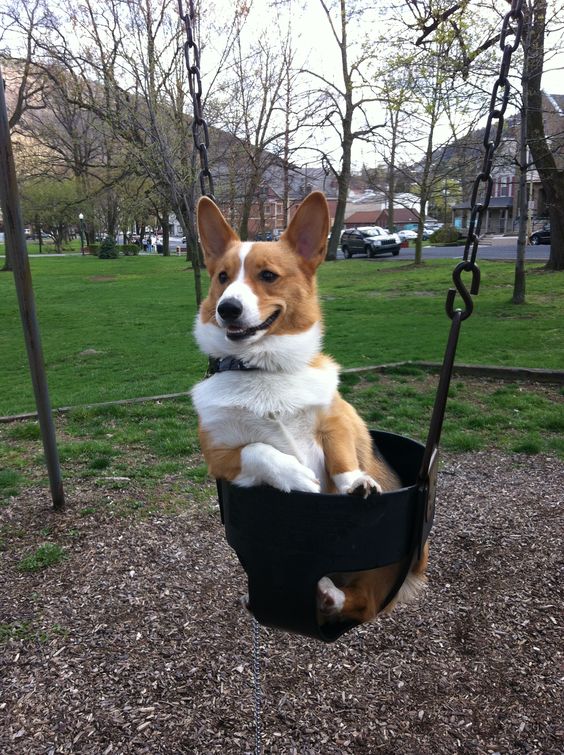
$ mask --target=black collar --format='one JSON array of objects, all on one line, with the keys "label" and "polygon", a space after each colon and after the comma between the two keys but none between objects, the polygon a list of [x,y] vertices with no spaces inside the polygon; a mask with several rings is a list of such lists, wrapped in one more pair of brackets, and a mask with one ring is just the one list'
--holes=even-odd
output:
[{"label": "black collar", "polygon": [[259,369],[256,367],[246,365],[243,361],[233,356],[228,356],[221,358],[211,358],[210,356],[207,377],[220,372],[233,371],[251,371]]}]

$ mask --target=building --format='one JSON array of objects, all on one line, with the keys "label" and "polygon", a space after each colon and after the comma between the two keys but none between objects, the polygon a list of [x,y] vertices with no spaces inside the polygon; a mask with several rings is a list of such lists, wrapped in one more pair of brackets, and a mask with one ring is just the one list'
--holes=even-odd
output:
[{"label": "building", "polygon": [[[516,232],[519,222],[520,199],[519,195],[520,171],[516,157],[519,151],[520,117],[516,117],[507,121],[505,137],[496,155],[496,167],[492,170],[493,187],[489,206],[482,221],[481,234],[512,234]],[[560,168],[564,168],[564,95],[555,95],[543,93],[543,106],[545,133],[548,142]],[[546,222],[548,215],[545,193],[537,171],[532,165],[527,172],[526,180],[527,184],[529,218],[533,230]],[[453,225],[467,229],[470,217],[470,201],[467,199],[452,206]],[[464,192],[468,196],[471,191],[470,187]],[[479,160],[483,160],[483,148]]]}]

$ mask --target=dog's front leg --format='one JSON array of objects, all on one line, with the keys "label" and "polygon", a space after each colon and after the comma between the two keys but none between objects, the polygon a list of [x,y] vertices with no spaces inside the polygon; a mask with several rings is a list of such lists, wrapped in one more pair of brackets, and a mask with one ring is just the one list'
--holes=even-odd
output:
[{"label": "dog's front leg", "polygon": [[233,481],[240,486],[247,487],[263,484],[267,484],[280,490],[287,492],[292,490],[316,493],[320,493],[320,484],[313,471],[301,463],[293,456],[282,452],[268,444],[258,442],[246,445],[240,450],[241,471]]},{"label": "dog's front leg", "polygon": [[363,432],[363,428],[360,419],[353,408],[338,395],[334,401],[330,411],[325,415],[320,425],[320,438],[323,450],[326,469],[335,486],[337,493],[367,497],[374,492],[382,493],[382,487],[366,472],[361,469],[357,450],[359,439]]},{"label": "dog's front leg", "polygon": [[293,490],[320,493],[320,484],[312,470],[301,463],[293,456],[280,451],[270,444],[258,442],[237,447],[219,446],[214,443],[211,434],[199,426],[200,443],[208,466],[209,473],[216,478],[226,479],[242,487],[249,487],[266,484],[286,492]]}]

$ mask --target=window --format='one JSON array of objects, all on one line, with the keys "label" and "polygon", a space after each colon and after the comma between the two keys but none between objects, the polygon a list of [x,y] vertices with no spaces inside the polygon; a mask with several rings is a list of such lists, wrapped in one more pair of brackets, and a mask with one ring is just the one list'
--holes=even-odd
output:
[{"label": "window", "polygon": [[499,197],[506,197],[510,196],[511,178],[510,176],[503,176],[498,178],[496,182],[497,188],[496,195]]}]

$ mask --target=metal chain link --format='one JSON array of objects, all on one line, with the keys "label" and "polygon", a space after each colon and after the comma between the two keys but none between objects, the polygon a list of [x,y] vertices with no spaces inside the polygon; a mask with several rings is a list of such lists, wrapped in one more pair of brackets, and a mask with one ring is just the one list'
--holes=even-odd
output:
[{"label": "metal chain link", "polygon": [[[429,430],[418,479],[423,487],[429,489],[431,482],[432,469],[439,445],[461,323],[473,313],[472,295],[478,294],[480,283],[480,271],[475,262],[478,248],[482,219],[489,205],[493,187],[493,180],[491,174],[494,154],[501,141],[504,118],[511,88],[507,77],[512,55],[519,45],[523,28],[523,0],[512,0],[511,8],[505,16],[500,37],[500,46],[503,52],[499,75],[493,86],[488,117],[483,140],[485,151],[482,167],[475,180],[471,194],[469,231],[463,254],[463,260],[454,269],[452,277],[455,288],[449,289],[446,300],[446,312],[452,322],[441,369]],[[471,286],[469,291],[462,279],[463,273],[471,273]],[[454,306],[457,292],[463,300],[464,309]],[[514,36],[513,43],[507,42],[510,35]],[[496,121],[494,135],[491,129]],[[478,199],[482,187],[483,197]]]},{"label": "metal chain link", "polygon": [[[200,186],[202,195],[206,196],[215,201],[213,178],[208,164],[209,134],[208,125],[202,114],[202,84],[200,70],[200,52],[194,38],[194,26],[196,17],[193,0],[188,0],[189,8],[188,13],[184,13],[182,0],[178,0],[179,15],[185,26],[187,40],[184,44],[184,53],[188,75],[189,88],[192,99],[194,115],[192,125],[192,132],[195,146],[199,153],[201,169],[199,175]],[[192,52],[193,62],[190,60]]]},{"label": "metal chain link", "polygon": [[[475,179],[471,194],[469,228],[463,255],[463,262],[456,267],[453,273],[454,289],[450,289],[447,295],[446,310],[451,320],[455,315],[454,301],[458,291],[464,302],[466,308],[460,312],[462,321],[470,316],[473,310],[472,295],[478,294],[480,281],[480,272],[475,262],[478,249],[482,220],[489,205],[493,188],[492,169],[494,154],[501,141],[505,112],[508,104],[511,87],[508,77],[512,55],[519,46],[523,29],[523,0],[512,0],[511,8],[504,17],[500,39],[500,47],[503,53],[498,77],[493,86],[490,102],[490,107],[483,140],[485,151],[482,167]],[[462,280],[462,272],[470,272],[472,276],[470,293]],[[514,40],[508,41],[512,35]],[[492,136],[492,126],[495,130]]]},{"label": "metal chain link", "polygon": [[[195,8],[193,0],[189,0],[189,12],[185,14],[183,7],[182,0],[178,0],[179,15],[185,26],[187,40],[184,45],[184,52],[189,80],[189,88],[192,99],[194,116],[192,126],[194,144],[200,155],[201,168],[199,178],[202,196],[206,196],[215,201],[213,177],[208,165],[209,135],[208,125],[202,114],[202,86],[200,70],[200,57],[199,48],[194,39]],[[255,734],[255,755],[262,755],[262,724],[261,720],[262,700],[260,659],[260,625],[253,616],[252,623],[253,665],[253,683]],[[189,57],[192,50],[193,64]]]},{"label": "metal chain link", "polygon": [[261,755],[262,751],[262,729],[261,714],[262,698],[260,668],[260,626],[257,620],[253,616],[252,621],[253,657],[253,682],[254,702],[255,708],[254,712],[255,718],[255,755]]}]

